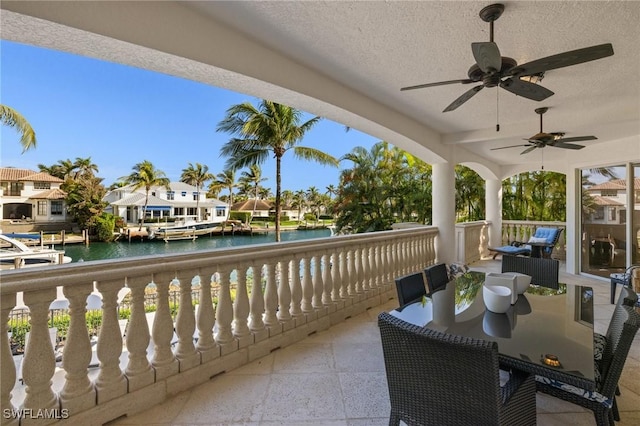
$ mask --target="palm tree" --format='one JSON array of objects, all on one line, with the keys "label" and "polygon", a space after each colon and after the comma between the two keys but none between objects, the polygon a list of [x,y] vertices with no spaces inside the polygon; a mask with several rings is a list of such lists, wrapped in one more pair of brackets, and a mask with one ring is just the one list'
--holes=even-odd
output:
[{"label": "palm tree", "polygon": [[212,183],[212,185],[218,185],[222,188],[228,189],[229,193],[229,206],[233,205],[233,191],[236,186],[235,179],[235,171],[231,169],[227,169],[222,172],[216,175],[217,180]]},{"label": "palm tree", "polygon": [[91,177],[95,176],[93,172],[97,173],[99,170],[98,166],[91,161],[91,157],[84,158],[76,157],[74,164],[73,162],[74,172],[74,178],[76,179],[81,176],[86,177]]},{"label": "palm tree", "polygon": [[195,166],[191,163],[189,163],[188,167],[182,170],[180,181],[196,187],[196,204],[197,220],[200,221],[200,212],[199,207],[200,193],[200,189],[204,184],[206,182],[213,179],[214,175],[209,172],[209,167],[196,162]]},{"label": "palm tree", "polygon": [[235,169],[263,163],[272,155],[276,158],[276,218],[275,222],[276,232],[276,242],[280,241],[281,191],[281,178],[282,158],[291,149],[295,158],[307,160],[313,160],[326,165],[338,166],[338,160],[320,150],[308,147],[296,146],[308,131],[322,119],[317,116],[301,124],[302,112],[291,107],[263,99],[257,109],[251,103],[244,103],[230,107],[226,112],[225,118],[218,124],[217,131],[224,131],[239,136],[232,139],[221,148],[221,155],[228,157],[227,166]]},{"label": "palm tree", "polygon": [[149,193],[153,186],[163,186],[168,189],[169,189],[170,180],[168,179],[163,171],[156,169],[150,161],[144,159],[144,161],[133,166],[133,171],[130,175],[120,178],[120,179],[133,186],[134,191],[141,188],[145,188],[145,203],[143,209],[143,213],[139,219],[140,223],[139,231],[142,229],[143,221],[146,216],[146,211],[148,203]]},{"label": "palm tree", "polygon": [[23,148],[23,153],[29,149],[35,148],[37,142],[35,132],[30,124],[19,112],[8,106],[4,105],[0,105],[0,122],[4,125],[15,128],[21,136],[20,142]]},{"label": "palm tree", "polygon": [[262,188],[260,183],[269,179],[262,177],[262,172],[260,166],[256,164],[250,165],[249,171],[243,171],[239,180],[244,183],[253,188],[254,204],[253,208],[252,217],[255,216],[255,212],[260,192]]},{"label": "palm tree", "polygon": [[300,218],[302,210],[306,207],[306,194],[304,190],[298,190],[293,194],[292,199],[291,206],[295,208],[297,208],[298,216],[298,222],[300,222]]}]

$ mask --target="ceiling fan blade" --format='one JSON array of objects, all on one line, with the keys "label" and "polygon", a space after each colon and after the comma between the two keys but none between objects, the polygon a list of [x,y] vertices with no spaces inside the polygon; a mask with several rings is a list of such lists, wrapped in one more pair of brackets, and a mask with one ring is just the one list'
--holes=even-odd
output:
[{"label": "ceiling fan blade", "polygon": [[485,73],[492,71],[499,71],[502,66],[502,58],[497,44],[493,42],[477,42],[472,44],[472,52],[478,66]]},{"label": "ceiling fan blade", "polygon": [[459,97],[446,108],[443,112],[447,112],[452,111],[456,109],[470,99],[484,87],[483,85],[479,85],[472,88]]},{"label": "ceiling fan blade", "polygon": [[531,75],[545,72],[551,70],[565,67],[591,61],[614,55],[612,44],[608,43],[566,52],[543,58],[526,63],[515,67],[508,72],[508,75],[517,76]]},{"label": "ceiling fan blade", "polygon": [[541,101],[553,95],[555,93],[539,85],[521,80],[518,78],[508,78],[500,83],[500,86],[506,90],[519,96],[525,97],[532,100]]},{"label": "ceiling fan blade", "polygon": [[460,83],[464,84],[468,84],[473,82],[473,80],[467,79],[461,79],[459,80],[454,80],[438,82],[433,83],[423,84],[412,86],[404,87],[399,90],[403,91],[412,90],[437,86],[446,85]]},{"label": "ceiling fan blade", "polygon": [[528,153],[532,151],[538,147],[536,146],[532,146],[528,148],[522,152],[521,153],[520,155],[523,155]]},{"label": "ceiling fan blade", "polygon": [[577,150],[584,148],[584,145],[570,144],[558,141],[553,144],[548,144],[551,146],[558,148]]},{"label": "ceiling fan blade", "polygon": [[568,142],[576,142],[580,141],[597,140],[598,138],[594,136],[580,136],[582,137],[578,137],[562,138],[557,141],[560,142],[565,143]]},{"label": "ceiling fan blade", "polygon": [[532,145],[528,144],[518,144],[520,145],[515,145],[503,147],[493,148],[489,150],[498,150],[511,148],[518,147],[529,147]]}]

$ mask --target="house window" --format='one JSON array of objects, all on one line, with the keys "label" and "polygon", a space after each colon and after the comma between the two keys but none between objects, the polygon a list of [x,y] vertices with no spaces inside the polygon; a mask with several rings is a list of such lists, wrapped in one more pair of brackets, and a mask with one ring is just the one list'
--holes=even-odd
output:
[{"label": "house window", "polygon": [[49,182],[34,182],[34,189],[41,190],[46,190],[51,189],[51,186]]},{"label": "house window", "polygon": [[617,196],[617,190],[606,189],[602,189],[604,190],[601,190],[601,196],[613,197]]},{"label": "house window", "polygon": [[615,221],[616,219],[616,209],[614,208],[610,208],[609,211],[609,220],[611,221]]},{"label": "house window", "polygon": [[187,215],[190,216],[196,216],[197,214],[197,209],[194,207],[189,207],[187,210]]},{"label": "house window", "polygon": [[37,214],[40,216],[46,216],[47,214],[47,202],[45,201],[38,201],[37,204]]},{"label": "house window", "polygon": [[51,214],[54,215],[62,215],[63,213],[63,202],[60,200],[54,200],[56,201],[51,201]]},{"label": "house window", "polygon": [[226,209],[223,207],[216,207],[216,216],[218,217],[222,217],[226,216]]},{"label": "house window", "polygon": [[187,192],[186,191],[182,191],[181,194],[182,197],[186,197]]},{"label": "house window", "polygon": [[175,194],[175,192],[173,191],[167,191],[167,200],[174,200]]},{"label": "house window", "polygon": [[594,220],[599,220],[604,219],[604,207],[597,207],[594,212]]},{"label": "house window", "polygon": [[197,201],[199,198],[199,193],[197,192],[193,192],[193,201]]},{"label": "house window", "polygon": [[174,215],[177,216],[183,216],[184,214],[184,208],[182,207],[178,207],[174,208]]}]

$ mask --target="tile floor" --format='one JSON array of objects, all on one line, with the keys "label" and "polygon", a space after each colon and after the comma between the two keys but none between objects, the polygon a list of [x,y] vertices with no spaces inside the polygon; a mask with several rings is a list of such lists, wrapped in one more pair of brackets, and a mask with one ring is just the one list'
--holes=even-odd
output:
[{"label": "tile floor", "polygon": [[[379,312],[397,307],[395,299],[342,323],[231,372],[216,377],[206,383],[177,395],[171,399],[134,416],[113,421],[109,426],[146,425],[247,425],[273,426],[280,425],[375,426],[388,424],[389,405],[382,351],[376,321]],[[621,418],[619,425],[640,425],[640,337],[637,337],[627,361],[620,384],[622,394],[618,399]],[[577,406],[543,395],[537,394],[538,424],[547,426],[595,425],[592,413]],[[613,309],[609,302],[609,282],[562,274],[560,282],[577,282],[593,286],[595,295],[596,332],[605,332]],[[499,260],[479,262],[471,266],[473,270],[499,271]]]}]

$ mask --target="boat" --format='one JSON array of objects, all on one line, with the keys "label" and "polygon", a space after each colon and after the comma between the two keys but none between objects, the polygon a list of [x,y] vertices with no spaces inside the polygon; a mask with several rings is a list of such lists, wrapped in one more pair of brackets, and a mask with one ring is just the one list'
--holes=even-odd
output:
[{"label": "boat", "polygon": [[[19,269],[27,267],[34,267],[68,263],[72,261],[71,257],[65,255],[65,251],[46,247],[43,244],[41,239],[39,247],[30,247],[18,239],[10,237],[0,233],[0,269]],[[37,235],[21,234],[17,237],[24,239],[40,239]]]},{"label": "boat", "polygon": [[165,241],[188,239],[196,239],[198,236],[217,233],[222,233],[222,225],[220,222],[204,221],[199,222],[192,220],[180,221],[174,224],[156,228],[149,228],[148,239],[161,239]]}]

